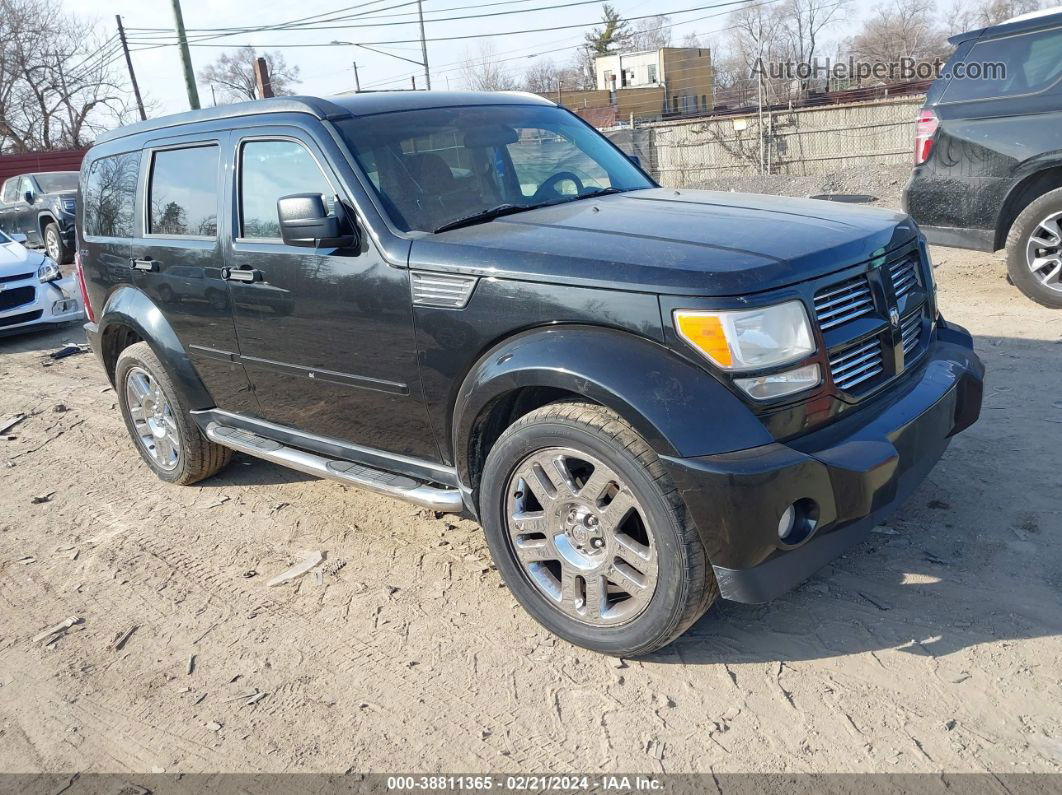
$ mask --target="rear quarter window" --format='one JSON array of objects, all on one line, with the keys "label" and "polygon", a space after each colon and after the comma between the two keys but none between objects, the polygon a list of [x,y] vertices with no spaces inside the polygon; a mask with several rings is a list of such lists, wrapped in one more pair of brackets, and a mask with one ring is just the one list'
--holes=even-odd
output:
[{"label": "rear quarter window", "polygon": [[133,236],[136,190],[140,165],[140,151],[112,156],[101,157],[90,165],[82,193],[84,234],[93,237],[116,237],[129,238]]},{"label": "rear quarter window", "polygon": [[[948,84],[942,101],[946,103],[1017,96],[1040,93],[1058,84],[1062,77],[1062,27],[976,42],[962,64],[967,76],[953,76]],[[977,76],[972,70],[979,70],[982,76]]]}]

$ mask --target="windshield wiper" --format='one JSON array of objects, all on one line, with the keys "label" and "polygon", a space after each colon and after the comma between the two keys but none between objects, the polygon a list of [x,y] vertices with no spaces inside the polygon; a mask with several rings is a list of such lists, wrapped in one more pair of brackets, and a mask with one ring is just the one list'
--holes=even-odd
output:
[{"label": "windshield wiper", "polygon": [[477,212],[473,214],[447,223],[433,230],[436,234],[450,230],[486,222],[496,218],[521,212],[543,206],[542,204],[522,205],[507,203]]}]

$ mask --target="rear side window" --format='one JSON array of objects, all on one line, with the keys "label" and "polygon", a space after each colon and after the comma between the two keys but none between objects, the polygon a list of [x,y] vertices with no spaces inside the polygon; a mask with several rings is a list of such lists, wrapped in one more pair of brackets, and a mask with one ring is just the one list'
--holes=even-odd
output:
[{"label": "rear side window", "polygon": [[91,164],[83,190],[83,204],[84,232],[87,236],[132,238],[136,190],[140,165],[140,151],[99,158]]},{"label": "rear side window", "polygon": [[200,146],[194,148],[163,150],[154,153],[150,180],[148,210],[148,234],[170,236],[216,237],[218,198],[217,194],[219,151],[218,146]]},{"label": "rear side window", "polygon": [[327,210],[332,211],[335,193],[310,152],[301,144],[288,140],[262,140],[244,142],[241,151],[240,174],[240,199],[241,237],[257,239],[277,239],[281,237],[277,204],[278,200],[285,196],[302,193],[319,193],[323,195]]},{"label": "rear side window", "polygon": [[14,202],[17,196],[17,189],[19,182],[19,178],[11,178],[4,183],[2,201],[6,203],[10,203]]},{"label": "rear side window", "polygon": [[978,42],[973,47],[962,65],[966,73],[965,77],[958,77],[959,64],[956,64],[956,76],[951,79],[945,92],[943,102],[955,102],[1039,93],[1055,85],[1062,77],[1062,27],[1048,30]]}]

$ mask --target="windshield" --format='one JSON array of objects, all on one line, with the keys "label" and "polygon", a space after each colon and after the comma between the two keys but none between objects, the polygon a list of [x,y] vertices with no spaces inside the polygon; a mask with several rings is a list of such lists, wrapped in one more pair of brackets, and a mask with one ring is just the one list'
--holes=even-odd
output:
[{"label": "windshield", "polygon": [[599,134],[566,111],[552,106],[502,105],[423,109],[382,114],[337,123],[338,127],[396,225],[403,230],[432,232],[458,221],[502,206],[519,208],[574,199],[607,190],[635,190],[654,186],[628,159]]},{"label": "windshield", "polygon": [[42,173],[33,175],[43,193],[51,193],[70,190],[76,190],[78,185],[78,172],[55,172],[51,173]]}]

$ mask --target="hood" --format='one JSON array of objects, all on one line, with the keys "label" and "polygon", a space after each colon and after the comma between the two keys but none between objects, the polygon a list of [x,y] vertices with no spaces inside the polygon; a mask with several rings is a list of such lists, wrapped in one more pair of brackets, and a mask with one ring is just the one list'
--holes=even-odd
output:
[{"label": "hood", "polygon": [[454,269],[469,273],[671,294],[740,295],[786,286],[852,266],[911,241],[917,231],[905,214],[832,202],[762,195],[659,188],[613,195],[529,211],[486,223],[414,240],[410,256],[411,267]]},{"label": "hood", "polygon": [[36,252],[28,250],[18,243],[12,242],[5,244],[0,244],[0,277],[16,275],[31,272],[35,274],[37,270],[44,261],[44,256]]}]

